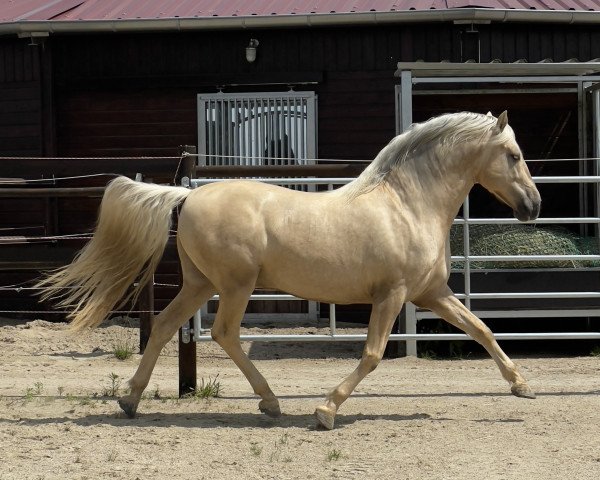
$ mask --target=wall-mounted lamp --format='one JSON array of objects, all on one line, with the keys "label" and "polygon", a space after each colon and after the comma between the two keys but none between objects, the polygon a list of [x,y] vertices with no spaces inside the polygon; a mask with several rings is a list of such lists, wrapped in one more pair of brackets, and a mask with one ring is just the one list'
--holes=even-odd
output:
[{"label": "wall-mounted lamp", "polygon": [[24,32],[18,33],[18,38],[24,38],[29,39],[30,43],[27,45],[34,46],[43,45],[45,38],[49,37],[49,32],[37,32]]},{"label": "wall-mounted lamp", "polygon": [[248,45],[248,47],[246,47],[246,60],[250,63],[254,62],[256,59],[257,48],[260,42],[256,39],[251,39]]}]

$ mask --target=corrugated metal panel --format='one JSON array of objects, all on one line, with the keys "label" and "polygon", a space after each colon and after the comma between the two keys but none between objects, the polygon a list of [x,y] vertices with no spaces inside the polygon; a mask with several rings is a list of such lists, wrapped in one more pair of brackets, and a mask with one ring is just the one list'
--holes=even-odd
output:
[{"label": "corrugated metal panel", "polygon": [[0,21],[38,20],[46,20],[51,19],[57,15],[63,14],[67,11],[72,9],[84,3],[84,0],[22,0],[17,2],[8,0],[0,0]]},{"label": "corrugated metal panel", "polygon": [[126,20],[172,18],[195,18],[294,15],[377,12],[442,10],[460,8],[518,9],[548,11],[556,10],[585,11],[600,11],[600,0],[331,0],[327,1],[309,0],[296,1],[292,0],[275,1],[271,0],[179,0],[175,1],[157,0],[150,2],[139,0],[22,0],[18,2],[11,0],[0,0],[0,21],[39,20]]}]

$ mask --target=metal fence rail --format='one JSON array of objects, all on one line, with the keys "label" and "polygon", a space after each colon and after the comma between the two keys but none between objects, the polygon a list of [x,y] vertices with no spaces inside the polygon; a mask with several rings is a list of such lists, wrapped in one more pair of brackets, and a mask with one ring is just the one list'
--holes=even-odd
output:
[{"label": "metal fence rail", "polygon": [[[548,261],[564,260],[573,261],[600,261],[600,255],[471,255],[469,229],[470,225],[517,224],[521,222],[513,218],[471,218],[469,214],[469,201],[468,196],[463,206],[463,217],[455,219],[454,224],[463,226],[464,240],[464,255],[452,255],[451,260],[464,263],[463,268],[454,271],[461,271],[464,275],[464,293],[457,293],[456,297],[460,299],[470,308],[472,300],[533,299],[600,299],[600,292],[596,291],[516,292],[471,292],[472,266],[474,262],[491,261],[503,262]],[[473,311],[479,318],[512,318],[516,316],[524,318],[541,317],[600,317],[600,300],[596,306],[564,309],[559,308],[492,309],[481,309]],[[439,317],[428,311],[421,311],[409,302],[406,307],[405,324],[405,333],[395,333],[390,336],[391,341],[406,341],[408,355],[417,355],[417,341],[448,340],[466,340],[471,338],[463,334],[417,334],[417,324],[419,320]],[[309,335],[270,334],[264,335],[241,335],[242,341],[266,341],[271,342],[284,341],[295,342],[300,341],[319,342],[340,341],[364,341],[367,334],[339,334],[336,329],[336,314],[335,305],[330,305],[329,334]],[[600,339],[600,332],[552,332],[548,333],[508,333],[494,334],[498,340],[557,340]],[[337,185],[348,184],[354,178],[256,178],[266,183],[282,185],[326,185],[328,189],[332,189]],[[555,183],[560,184],[572,183],[600,185],[600,175],[588,175],[584,176],[552,176],[532,177],[537,184]],[[600,226],[600,213],[598,217],[565,217],[539,218],[529,224],[594,224]],[[202,315],[199,311],[194,318],[193,329],[187,328],[182,332],[184,341],[192,340],[199,342],[211,340],[210,331],[202,327]],[[303,300],[288,294],[263,295],[252,295],[251,300]],[[194,188],[210,183],[225,181],[225,179],[184,179],[183,184]],[[596,205],[597,212],[600,205]]]}]

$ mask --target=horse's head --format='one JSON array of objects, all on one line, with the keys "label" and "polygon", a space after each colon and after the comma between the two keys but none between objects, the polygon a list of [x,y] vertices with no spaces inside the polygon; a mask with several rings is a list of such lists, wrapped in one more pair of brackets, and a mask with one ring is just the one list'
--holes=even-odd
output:
[{"label": "horse's head", "polygon": [[495,125],[492,129],[489,141],[482,151],[482,157],[483,163],[476,179],[479,183],[504,203],[513,209],[515,217],[522,222],[536,219],[539,215],[541,203],[541,197],[533,181],[520,149],[515,139],[514,132],[508,124],[507,112],[505,110],[498,118]]}]

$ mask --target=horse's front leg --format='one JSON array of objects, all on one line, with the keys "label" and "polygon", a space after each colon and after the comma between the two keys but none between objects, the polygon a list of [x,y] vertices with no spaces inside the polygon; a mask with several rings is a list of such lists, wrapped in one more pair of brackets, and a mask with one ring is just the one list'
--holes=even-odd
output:
[{"label": "horse's front leg", "polygon": [[373,303],[368,329],[367,338],[361,359],[357,368],[335,388],[327,394],[325,404],[318,407],[315,412],[318,424],[328,429],[333,429],[335,416],[339,407],[350,395],[363,378],[377,367],[383,356],[385,348],[395,320],[401,310],[405,297],[405,292],[395,292],[383,300]]},{"label": "horse's front leg", "polygon": [[429,309],[454,326],[462,330],[483,346],[497,364],[503,377],[510,383],[512,394],[519,397],[530,398],[535,398],[535,395],[515,365],[499,346],[490,329],[476,316],[465,307],[447,287],[443,293],[435,298],[417,302],[419,306]]}]

